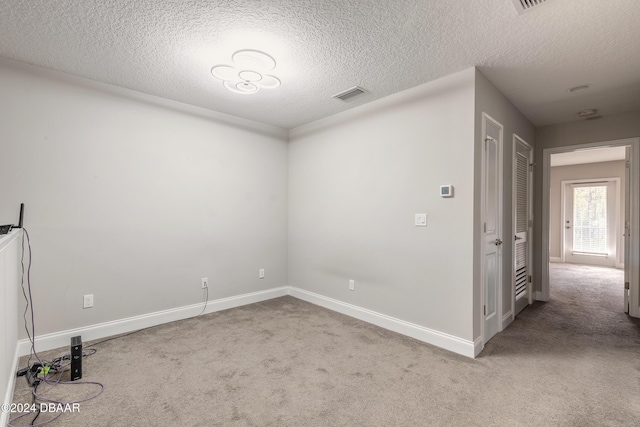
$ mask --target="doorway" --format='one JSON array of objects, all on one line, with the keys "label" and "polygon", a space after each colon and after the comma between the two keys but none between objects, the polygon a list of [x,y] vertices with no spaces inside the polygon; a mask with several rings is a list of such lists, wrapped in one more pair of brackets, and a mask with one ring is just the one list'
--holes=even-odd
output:
[{"label": "doorway", "polygon": [[[610,178],[584,179],[561,181],[561,203],[562,211],[560,232],[562,233],[560,250],[562,262],[589,265],[597,265],[614,268],[624,266],[620,253],[623,246],[619,242],[624,238],[620,232],[619,222],[624,219],[619,216],[624,213],[625,200],[620,195],[620,183],[625,177],[624,153],[619,161],[605,162],[603,166],[613,169],[618,169],[619,176]],[[599,169],[599,163],[585,164],[581,169],[590,170]]]},{"label": "doorway", "polygon": [[[619,227],[614,228],[619,238],[616,243],[615,252],[615,267],[624,267],[624,279],[619,286],[624,292],[624,301],[619,301],[619,309],[626,311],[633,317],[640,317],[640,283],[638,259],[640,252],[640,214],[640,138],[627,139],[546,149],[543,152],[543,170],[542,267],[541,288],[535,295],[537,300],[548,301],[550,297],[550,269],[549,262],[567,262],[565,249],[561,253],[558,249],[561,243],[566,241],[567,227],[574,227],[575,215],[570,219],[556,215],[561,206],[554,206],[554,192],[559,193],[563,187],[567,193],[575,188],[580,188],[577,197],[596,197],[596,193],[601,195],[608,190],[601,188],[593,191],[593,187],[602,187],[599,181],[607,181],[601,175],[598,180],[590,180],[595,185],[575,186],[569,190],[567,186],[551,186],[551,163],[553,155],[567,155],[574,153],[595,156],[602,163],[602,151],[597,151],[606,148],[617,149],[625,155],[620,159],[623,166],[622,178],[619,174],[620,183],[614,193],[619,192],[621,186],[625,188],[626,197],[624,206],[620,206],[620,213],[613,215],[619,218]],[[602,258],[603,253],[585,254],[579,252],[604,252],[609,253],[610,249],[601,250],[602,245],[606,246],[606,236],[598,242],[597,234],[607,227],[601,224],[580,224],[583,233],[592,233],[594,237],[592,244],[600,244],[601,248],[594,251],[587,246],[581,246],[581,250],[576,251],[571,241],[571,254]],[[563,218],[562,223],[554,218]],[[599,209],[603,209],[602,199]],[[624,258],[631,261],[625,263]],[[589,184],[586,178],[583,182]]]}]

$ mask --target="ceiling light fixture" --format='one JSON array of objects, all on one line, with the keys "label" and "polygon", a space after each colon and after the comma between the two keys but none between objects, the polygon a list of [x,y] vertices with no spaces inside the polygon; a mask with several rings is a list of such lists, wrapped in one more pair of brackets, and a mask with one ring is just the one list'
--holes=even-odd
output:
[{"label": "ceiling light fixture", "polygon": [[569,88],[568,90],[567,88],[567,92],[571,93],[583,90],[589,89],[591,86],[587,84],[583,84],[585,85],[581,85]]},{"label": "ceiling light fixture", "polygon": [[216,65],[211,70],[212,75],[223,82],[224,87],[233,92],[241,94],[253,94],[258,92],[262,88],[269,89],[278,88],[281,84],[280,80],[276,77],[267,73],[275,69],[276,65],[275,59],[262,51],[250,49],[244,49],[234,53],[231,58],[233,65]]}]

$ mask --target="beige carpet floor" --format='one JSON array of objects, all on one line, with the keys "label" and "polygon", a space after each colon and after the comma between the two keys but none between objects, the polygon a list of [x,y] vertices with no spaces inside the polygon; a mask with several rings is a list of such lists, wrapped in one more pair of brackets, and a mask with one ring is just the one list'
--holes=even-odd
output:
[{"label": "beige carpet floor", "polygon": [[[61,415],[51,426],[510,426],[640,426],[640,322],[622,313],[621,270],[552,264],[552,301],[530,305],[506,330],[492,339],[478,359],[472,360],[313,305],[288,296],[156,327],[96,345],[97,353],[84,360],[84,380],[103,382],[106,391],[96,399],[81,404],[80,412]],[[41,393],[61,400],[79,398],[95,391],[95,386],[61,386]],[[23,378],[18,378],[14,402],[30,401],[30,391]],[[41,354],[50,359],[66,351],[62,349]]]}]

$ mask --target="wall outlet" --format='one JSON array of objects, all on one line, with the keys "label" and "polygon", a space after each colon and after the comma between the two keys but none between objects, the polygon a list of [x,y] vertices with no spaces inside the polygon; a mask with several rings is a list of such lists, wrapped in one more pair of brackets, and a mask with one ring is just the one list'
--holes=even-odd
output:
[{"label": "wall outlet", "polygon": [[87,294],[89,295],[84,295],[83,300],[83,307],[84,309],[91,308],[94,306],[94,295],[92,294]]},{"label": "wall outlet", "polygon": [[265,277],[265,270],[263,269],[259,269],[259,278],[262,279]]},{"label": "wall outlet", "polygon": [[349,280],[349,290],[354,291],[355,289],[355,281],[353,280]]},{"label": "wall outlet", "polygon": [[202,278],[201,279],[201,288],[203,289],[208,288],[208,278],[204,277]]}]

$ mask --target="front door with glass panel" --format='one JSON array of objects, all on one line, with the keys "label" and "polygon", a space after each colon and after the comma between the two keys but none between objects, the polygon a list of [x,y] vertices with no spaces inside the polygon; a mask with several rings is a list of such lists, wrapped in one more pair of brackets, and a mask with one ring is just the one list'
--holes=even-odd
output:
[{"label": "front door with glass panel", "polygon": [[564,196],[564,261],[569,263],[588,264],[615,267],[616,261],[616,229],[617,225],[616,216],[616,194],[617,186],[615,180],[610,181],[565,183]]}]

